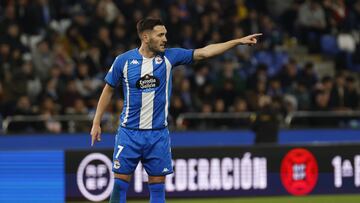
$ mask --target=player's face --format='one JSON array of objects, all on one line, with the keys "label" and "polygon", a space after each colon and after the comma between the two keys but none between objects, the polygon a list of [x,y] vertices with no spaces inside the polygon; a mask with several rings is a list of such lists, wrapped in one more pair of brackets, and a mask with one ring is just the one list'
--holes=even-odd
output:
[{"label": "player's face", "polygon": [[164,52],[167,41],[166,35],[167,31],[165,27],[166,26],[162,26],[158,25],[154,27],[150,34],[149,43],[148,42],[149,49],[155,52]]}]

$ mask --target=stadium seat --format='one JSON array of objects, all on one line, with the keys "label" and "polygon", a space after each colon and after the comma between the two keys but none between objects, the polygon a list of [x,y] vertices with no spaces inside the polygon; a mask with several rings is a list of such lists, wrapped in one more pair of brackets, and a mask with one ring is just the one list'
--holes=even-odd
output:
[{"label": "stadium seat", "polygon": [[331,35],[325,35],[321,37],[321,47],[322,53],[323,53],[329,56],[333,56],[339,53],[339,49],[337,43],[336,37]]}]

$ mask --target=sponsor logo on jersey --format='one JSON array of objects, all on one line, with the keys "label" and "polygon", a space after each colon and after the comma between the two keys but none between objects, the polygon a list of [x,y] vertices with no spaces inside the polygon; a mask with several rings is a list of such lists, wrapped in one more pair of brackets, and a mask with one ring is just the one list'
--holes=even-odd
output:
[{"label": "sponsor logo on jersey", "polygon": [[136,83],[136,87],[141,90],[145,90],[150,91],[159,86],[160,82],[159,79],[151,75],[147,74],[146,75],[140,78]]}]

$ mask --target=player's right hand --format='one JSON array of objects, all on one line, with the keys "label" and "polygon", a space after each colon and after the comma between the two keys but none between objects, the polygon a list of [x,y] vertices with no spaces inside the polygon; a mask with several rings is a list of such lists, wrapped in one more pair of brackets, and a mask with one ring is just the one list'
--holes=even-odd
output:
[{"label": "player's right hand", "polygon": [[101,129],[100,125],[97,125],[93,124],[90,134],[91,134],[91,146],[93,146],[95,141],[101,141]]}]

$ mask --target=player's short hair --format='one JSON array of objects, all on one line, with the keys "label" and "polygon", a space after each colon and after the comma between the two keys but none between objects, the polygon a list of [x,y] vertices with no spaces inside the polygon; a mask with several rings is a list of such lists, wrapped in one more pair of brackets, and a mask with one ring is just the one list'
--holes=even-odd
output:
[{"label": "player's short hair", "polygon": [[140,38],[141,33],[142,33],[147,30],[152,30],[155,26],[160,25],[164,25],[161,19],[153,18],[144,18],[137,22],[137,32]]}]

